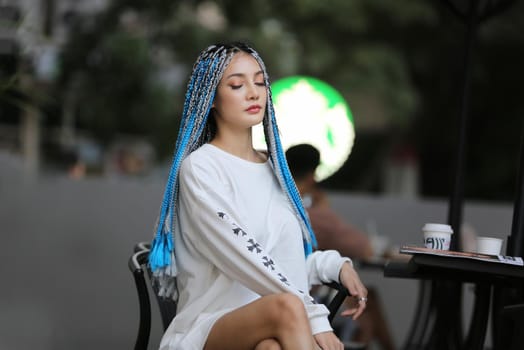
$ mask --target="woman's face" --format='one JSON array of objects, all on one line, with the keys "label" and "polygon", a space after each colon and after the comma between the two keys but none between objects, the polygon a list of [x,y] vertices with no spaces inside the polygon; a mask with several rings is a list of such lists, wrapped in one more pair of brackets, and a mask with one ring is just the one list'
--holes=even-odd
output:
[{"label": "woman's face", "polygon": [[219,130],[226,128],[233,130],[245,130],[259,123],[263,120],[266,105],[267,93],[262,70],[255,58],[244,52],[238,52],[233,57],[229,65],[225,70],[217,89],[213,105],[214,109],[214,116]]}]

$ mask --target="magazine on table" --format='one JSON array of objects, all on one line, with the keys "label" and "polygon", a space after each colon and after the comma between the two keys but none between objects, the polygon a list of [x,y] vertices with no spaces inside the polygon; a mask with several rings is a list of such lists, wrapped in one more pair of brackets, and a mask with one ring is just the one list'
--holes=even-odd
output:
[{"label": "magazine on table", "polygon": [[442,256],[449,257],[462,258],[485,261],[490,262],[501,263],[520,266],[524,266],[524,260],[520,257],[516,257],[500,255],[492,255],[484,254],[473,252],[465,252],[446,250],[442,250],[430,249],[422,246],[412,245],[405,245],[400,248],[400,253],[405,254],[421,254]]}]

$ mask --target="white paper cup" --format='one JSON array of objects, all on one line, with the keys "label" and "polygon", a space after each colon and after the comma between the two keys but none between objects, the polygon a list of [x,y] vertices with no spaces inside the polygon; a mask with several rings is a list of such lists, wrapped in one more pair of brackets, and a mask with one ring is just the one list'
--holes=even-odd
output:
[{"label": "white paper cup", "polygon": [[454,233],[450,225],[430,223],[426,223],[422,229],[424,237],[424,244],[426,248],[432,249],[445,250],[449,250],[451,241],[451,235]]},{"label": "white paper cup", "polygon": [[490,237],[476,237],[476,252],[481,254],[496,255],[500,255],[503,240],[498,238]]}]

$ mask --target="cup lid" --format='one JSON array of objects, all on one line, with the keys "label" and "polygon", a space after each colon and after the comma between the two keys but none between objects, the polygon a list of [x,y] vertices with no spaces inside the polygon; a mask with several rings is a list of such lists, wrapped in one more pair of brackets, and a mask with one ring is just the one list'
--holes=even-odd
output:
[{"label": "cup lid", "polygon": [[453,230],[451,226],[450,225],[442,224],[431,223],[427,223],[423,226],[422,230],[425,231],[433,231],[440,232],[453,233]]},{"label": "cup lid", "polygon": [[479,236],[475,238],[477,239],[475,240],[480,241],[488,241],[503,242],[503,239],[497,238],[495,237]]}]

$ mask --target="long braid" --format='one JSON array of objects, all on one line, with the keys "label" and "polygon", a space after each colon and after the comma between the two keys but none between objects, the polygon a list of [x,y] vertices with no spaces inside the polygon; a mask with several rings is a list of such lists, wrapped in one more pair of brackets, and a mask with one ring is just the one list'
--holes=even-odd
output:
[{"label": "long braid", "polygon": [[312,252],[313,247],[317,246],[316,238],[307,214],[303,205],[301,197],[289,169],[283,148],[280,139],[279,131],[276,121],[269,79],[265,65],[258,53],[254,52],[252,54],[262,68],[267,89],[267,101],[266,112],[263,122],[264,132],[267,149],[270,156],[274,171],[281,187],[285,193],[296,214],[302,229],[304,242],[304,247],[306,256]]},{"label": "long braid", "polygon": [[212,120],[208,118],[214,99],[216,90],[224,71],[236,52],[243,51],[250,54],[255,58],[262,68],[267,89],[267,97],[266,111],[263,122],[269,155],[276,176],[282,189],[286,194],[301,224],[306,256],[312,251],[312,245],[316,245],[314,234],[301,201],[300,196],[287,165],[278,133],[278,128],[276,123],[269,84],[269,78],[264,64],[256,51],[245,44],[236,43],[225,45],[213,45],[202,51],[194,65],[190,79],[188,83],[180,127],[176,142],[172,163],[162,201],[154,239],[149,257],[149,264],[158,285],[158,295],[176,298],[177,294],[174,278],[177,274],[174,250],[174,237],[179,185],[178,180],[178,173],[183,160],[192,152],[214,137],[211,125]]}]

